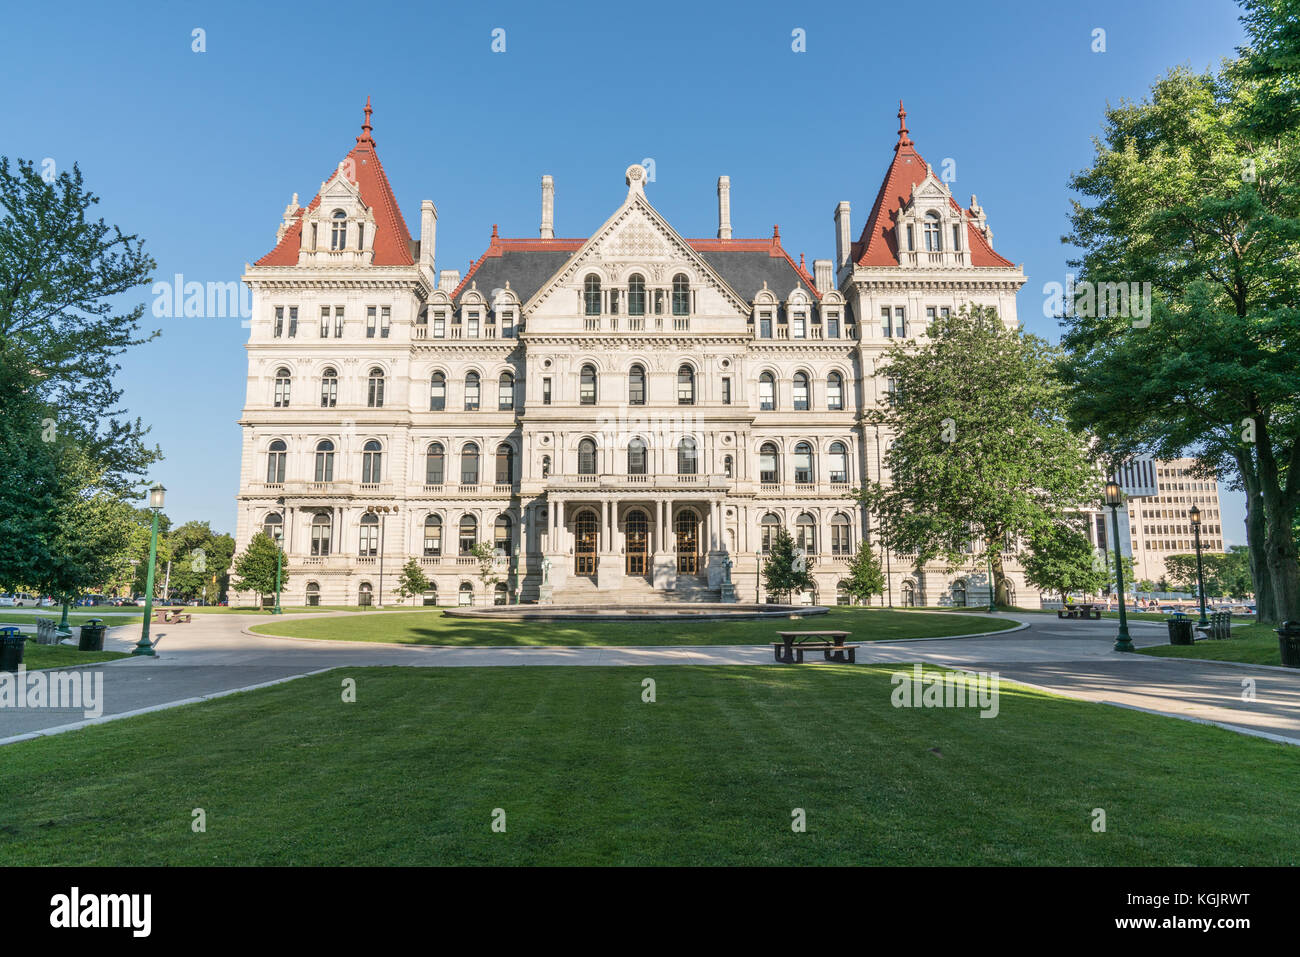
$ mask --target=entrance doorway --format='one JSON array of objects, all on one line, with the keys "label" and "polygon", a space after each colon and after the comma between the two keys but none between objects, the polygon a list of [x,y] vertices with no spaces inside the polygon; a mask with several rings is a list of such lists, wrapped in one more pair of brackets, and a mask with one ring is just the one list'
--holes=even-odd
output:
[{"label": "entrance doorway", "polygon": [[593,577],[596,573],[596,565],[598,549],[598,518],[595,512],[587,510],[579,513],[575,520],[575,575]]},{"label": "entrance doorway", "polygon": [[699,567],[698,544],[698,527],[699,519],[697,513],[692,509],[687,508],[680,511],[674,521],[677,554],[678,574],[697,576]]},{"label": "entrance doorway", "polygon": [[645,576],[648,571],[648,519],[646,513],[638,508],[627,513],[625,521],[626,539],[626,576]]}]

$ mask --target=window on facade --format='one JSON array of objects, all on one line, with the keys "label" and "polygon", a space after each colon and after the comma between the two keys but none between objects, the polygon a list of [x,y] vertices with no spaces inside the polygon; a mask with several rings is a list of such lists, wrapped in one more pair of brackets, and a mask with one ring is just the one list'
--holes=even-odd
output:
[{"label": "window on facade", "polygon": [[278,545],[282,543],[284,526],[282,514],[273,511],[264,518],[263,532],[269,537]]},{"label": "window on facade", "polygon": [[474,443],[469,443],[463,449],[461,455],[461,485],[468,486],[477,486],[479,479],[479,447]]},{"label": "window on facade", "polygon": [[724,405],[729,405],[732,403],[731,384],[731,377],[723,377],[721,384],[722,401]]},{"label": "window on facade", "polygon": [[377,440],[369,440],[363,447],[362,484],[375,484],[381,482],[382,468],[382,446]]},{"label": "window on facade", "polygon": [[446,379],[445,374],[439,371],[434,373],[431,377],[430,386],[430,411],[444,411],[446,407]]},{"label": "window on facade", "polygon": [[580,388],[579,392],[580,404],[585,405],[595,405],[597,400],[597,378],[595,368],[590,365],[584,365],[580,372]]},{"label": "window on facade", "polygon": [[370,368],[368,380],[367,403],[368,407],[377,408],[383,407],[384,402],[385,380],[383,370],[378,367]]},{"label": "window on facade", "polygon": [[444,310],[439,310],[434,313],[433,332],[434,338],[444,338],[446,334],[446,314]]},{"label": "window on facade", "polygon": [[886,338],[892,337],[893,333],[892,328],[892,311],[891,307],[886,306],[881,308],[881,314],[882,336]]},{"label": "window on facade", "polygon": [[679,273],[673,277],[672,294],[672,315],[677,316],[685,316],[689,314],[690,296],[690,287],[688,277],[684,274]]},{"label": "window on facade", "polygon": [[391,323],[391,307],[387,306],[380,307],[380,338],[389,338]]},{"label": "window on facade", "polygon": [[886,401],[889,406],[895,406],[898,400],[898,380],[892,376],[886,379]]},{"label": "window on facade", "polygon": [[333,442],[327,439],[319,442],[316,447],[315,458],[315,469],[314,473],[316,482],[333,482],[334,466],[334,456],[335,448]]},{"label": "window on facade", "polygon": [[335,251],[345,250],[346,246],[346,235],[347,229],[346,214],[342,209],[333,211],[331,222],[331,239],[330,250]]},{"label": "window on facade", "polygon": [[759,409],[765,411],[774,410],[776,406],[775,399],[775,377],[770,373],[765,372],[759,378]]},{"label": "window on facade", "polygon": [[697,453],[696,442],[694,438],[687,436],[682,439],[678,446],[678,474],[689,475],[697,474]]},{"label": "window on facade", "polygon": [[328,512],[318,512],[313,516],[310,528],[310,543],[311,555],[315,557],[329,556],[332,536],[332,520]]},{"label": "window on facade", "polygon": [[274,407],[279,408],[288,407],[290,399],[290,374],[288,369],[281,367],[276,372],[274,391]]},{"label": "window on facade", "polygon": [[360,519],[359,548],[358,554],[362,557],[372,557],[377,555],[379,550],[379,517],[372,513],[366,513]]},{"label": "window on facade", "polygon": [[796,520],[796,532],[795,541],[796,547],[800,549],[806,554],[816,554],[815,520],[809,513],[801,513]]},{"label": "window on facade", "polygon": [[473,515],[465,514],[459,524],[459,555],[470,555],[477,542],[477,520]]},{"label": "window on facade", "polygon": [[759,456],[759,474],[761,483],[773,484],[779,481],[778,460],[778,453],[776,445],[772,443],[766,443],[760,447]]},{"label": "window on facade", "polygon": [[597,275],[593,274],[586,277],[584,284],[584,311],[587,316],[600,316],[602,309],[602,292],[601,281]]},{"label": "window on facade", "polygon": [[338,389],[338,378],[337,371],[331,366],[322,371],[321,386],[321,398],[320,403],[322,408],[336,408]]},{"label": "window on facade", "polygon": [[509,556],[513,550],[512,535],[512,520],[508,515],[502,514],[495,519],[493,542],[495,554],[499,556]]},{"label": "window on facade", "polygon": [[330,308],[327,306],[321,306],[320,331],[320,338],[328,338],[330,333]]},{"label": "window on facade", "polygon": [[502,443],[498,448],[496,454],[496,484],[512,484],[514,476],[514,449],[509,443]]},{"label": "window on facade", "polygon": [[634,274],[628,280],[628,316],[644,316],[646,309],[646,300],[645,279],[639,274]]},{"label": "window on facade", "polygon": [[906,225],[907,247],[908,251],[915,251],[914,230],[914,226],[910,223]]},{"label": "window on facade", "polygon": [[515,338],[516,331],[515,322],[515,314],[513,309],[507,309],[502,311],[501,316],[501,325],[502,329],[501,333],[503,338]]},{"label": "window on facade", "polygon": [[273,335],[276,339],[282,337],[284,328],[284,307],[275,307],[274,312],[274,320]]},{"label": "window on facade", "polygon": [[278,439],[271,442],[268,448],[266,480],[267,484],[282,484],[285,480],[287,452],[287,447],[284,441]]},{"label": "window on facade", "polygon": [[644,405],[646,401],[646,380],[644,368],[640,364],[632,366],[629,375],[629,396],[628,400],[630,405]]},{"label": "window on facade", "polygon": [[693,405],[695,401],[695,379],[694,370],[688,365],[683,364],[678,371],[677,381],[678,405]]},{"label": "window on facade", "polygon": [[781,520],[774,514],[769,513],[763,517],[760,524],[761,536],[761,548],[763,553],[770,553],[777,533],[781,527]]},{"label": "window on facade", "polygon": [[458,604],[461,606],[471,606],[473,603],[473,585],[467,581],[460,584],[458,594]]},{"label": "window on facade", "polygon": [[335,326],[335,337],[339,338],[343,337],[345,314],[344,306],[336,306],[334,310]]},{"label": "window on facade", "polygon": [[611,288],[608,293],[609,299],[609,311],[611,315],[617,315],[619,312],[619,298],[620,300],[619,290],[615,288]]},{"label": "window on facade", "polygon": [[837,372],[831,372],[827,379],[827,409],[832,410],[840,410],[844,409],[843,400],[843,377]]},{"label": "window on facade", "polygon": [[960,251],[962,247],[960,235],[960,226],[955,223],[952,227],[952,247],[954,251]]},{"label": "window on facade", "polygon": [[552,382],[551,378],[547,377],[542,380],[542,404],[547,406],[551,404],[552,390]]},{"label": "window on facade", "polygon": [[942,250],[942,240],[941,225],[939,217],[936,213],[931,212],[926,215],[924,222],[925,250],[933,252]]},{"label": "window on facade", "polygon": [[831,444],[829,451],[829,481],[833,483],[847,483],[848,479],[847,460],[847,454],[845,445],[838,441]]},{"label": "window on facade", "polygon": [[367,307],[366,314],[366,338],[373,338],[376,336],[377,322],[377,310],[375,306]]},{"label": "window on facade", "polygon": [[895,337],[907,337],[905,309],[902,307],[895,307],[894,312],[894,333]]},{"label": "window on facade", "polygon": [[810,484],[813,480],[812,453],[811,445],[806,442],[800,442],[794,448],[794,482],[802,484]]},{"label": "window on facade", "polygon": [[292,338],[296,337],[298,322],[298,307],[289,307],[289,316],[288,337]]},{"label": "window on facade", "polygon": [[504,372],[499,376],[498,391],[498,411],[512,411],[514,407],[514,376],[508,372]]},{"label": "window on facade", "polygon": [[806,338],[806,313],[802,310],[794,311],[793,318],[793,329],[792,334],[793,338]]},{"label": "window on facade", "polygon": [[852,554],[851,529],[849,518],[840,512],[831,519],[831,535],[832,555],[845,556]]},{"label": "window on facade", "polygon": [[840,336],[840,322],[839,313],[836,309],[826,312],[827,330],[827,338],[838,339]]},{"label": "window on facade", "polygon": [[465,411],[477,411],[480,407],[480,377],[476,372],[471,372],[466,375],[465,384],[465,390],[464,407]]},{"label": "window on facade", "polygon": [[772,315],[770,310],[762,310],[759,314],[759,334],[760,338],[772,338]]},{"label": "window on facade", "polygon": [[435,442],[428,446],[426,453],[426,474],[425,483],[429,485],[442,485],[444,480],[445,460],[445,454],[444,447],[439,443]]},{"label": "window on facade", "polygon": [[551,460],[550,456],[542,456],[542,477],[545,478],[549,477],[551,472]]},{"label": "window on facade", "polygon": [[727,478],[731,478],[734,477],[734,460],[732,456],[728,455],[724,457],[724,473]]},{"label": "window on facade", "polygon": [[426,519],[424,523],[423,552],[424,556],[441,556],[442,521],[439,516],[431,514]]},{"label": "window on facade", "polygon": [[802,372],[797,372],[793,379],[793,408],[797,411],[806,411],[810,408],[809,385],[809,378],[807,374]]},{"label": "window on facade", "polygon": [[594,475],[596,471],[596,445],[592,439],[586,438],[579,441],[578,452],[578,474],[585,475]]},{"label": "window on facade", "polygon": [[646,475],[646,444],[639,438],[634,438],[629,441],[627,454],[628,460],[627,471],[629,475]]}]

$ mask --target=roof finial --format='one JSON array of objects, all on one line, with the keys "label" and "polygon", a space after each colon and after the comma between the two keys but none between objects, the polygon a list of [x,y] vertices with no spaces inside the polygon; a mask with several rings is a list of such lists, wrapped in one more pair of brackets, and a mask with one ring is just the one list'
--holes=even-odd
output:
[{"label": "roof finial", "polygon": [[772,239],[773,245],[780,245],[780,240],[779,225],[774,224],[774,229]]},{"label": "roof finial", "polygon": [[492,227],[491,239],[495,241],[499,238],[498,233],[498,224],[494,223]]},{"label": "roof finial", "polygon": [[900,124],[899,129],[899,141],[898,145],[913,145],[909,137],[906,125],[906,111],[903,106],[903,102],[900,97],[898,116]]},{"label": "roof finial", "polygon": [[362,127],[362,134],[356,138],[358,143],[366,142],[373,143],[371,119],[372,109],[369,96],[368,94],[364,112],[364,121]]}]

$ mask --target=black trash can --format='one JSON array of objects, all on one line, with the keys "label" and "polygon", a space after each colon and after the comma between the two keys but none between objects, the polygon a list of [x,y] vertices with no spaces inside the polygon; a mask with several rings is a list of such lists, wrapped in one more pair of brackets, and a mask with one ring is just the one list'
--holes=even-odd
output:
[{"label": "black trash can", "polygon": [[1282,666],[1300,668],[1300,621],[1289,620],[1284,622],[1276,631],[1279,637],[1279,646]]},{"label": "black trash can", "polygon": [[1167,622],[1169,641],[1171,645],[1183,645],[1190,646],[1194,644],[1193,620],[1188,616],[1181,613],[1175,613]]},{"label": "black trash can", "polygon": [[0,671],[16,672],[23,661],[26,640],[17,627],[5,627],[0,630]]},{"label": "black trash can", "polygon": [[79,650],[84,651],[102,651],[106,628],[102,619],[93,618],[80,627]]}]

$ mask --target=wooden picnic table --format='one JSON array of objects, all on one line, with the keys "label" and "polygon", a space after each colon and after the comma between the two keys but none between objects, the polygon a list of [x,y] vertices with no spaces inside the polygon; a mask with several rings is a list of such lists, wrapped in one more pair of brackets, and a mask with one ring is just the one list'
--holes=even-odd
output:
[{"label": "wooden picnic table", "polygon": [[1067,603],[1064,608],[1058,610],[1058,618],[1065,619],[1095,619],[1100,620],[1102,616],[1100,607],[1091,603]]},{"label": "wooden picnic table", "polygon": [[808,650],[823,650],[826,660],[855,663],[857,645],[845,645],[845,639],[851,632],[833,631],[782,631],[777,633],[782,641],[773,643],[775,661],[789,664],[802,663],[804,652]]}]

